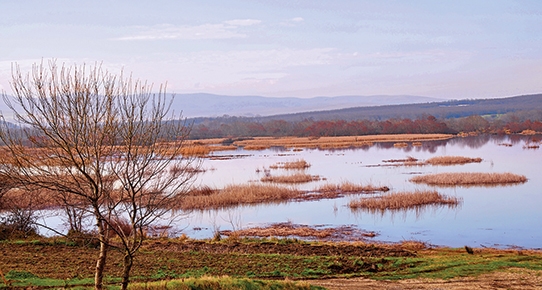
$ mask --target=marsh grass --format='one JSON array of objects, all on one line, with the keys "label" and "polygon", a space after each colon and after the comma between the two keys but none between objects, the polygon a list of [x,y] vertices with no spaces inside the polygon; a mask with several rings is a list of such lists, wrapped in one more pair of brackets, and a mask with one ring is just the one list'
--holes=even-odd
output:
[{"label": "marsh grass", "polygon": [[245,145],[242,147],[246,150],[252,150],[256,151],[268,149],[272,146],[269,145],[261,144],[256,144],[252,145]]},{"label": "marsh grass", "polygon": [[350,208],[354,209],[359,208],[373,210],[396,210],[414,208],[429,205],[459,205],[460,199],[443,195],[435,191],[415,191],[413,192],[400,192],[388,194],[378,197],[368,198],[364,198],[352,201],[349,204]]},{"label": "marsh grass", "polygon": [[397,142],[399,143],[394,143],[393,146],[399,148],[407,147],[409,146],[408,143],[404,142]]},{"label": "marsh grass", "polygon": [[302,170],[310,167],[312,165],[302,159],[298,160],[289,162],[281,162],[270,166],[269,168],[273,169],[277,169],[296,170]]},{"label": "marsh grass", "polygon": [[376,232],[365,231],[349,226],[344,226],[331,228],[327,227],[311,226],[299,224],[294,224],[290,222],[285,222],[281,223],[276,223],[263,227],[256,227],[243,229],[232,231],[222,231],[223,234],[227,236],[240,237],[264,237],[268,238],[285,237],[290,238],[295,237],[294,241],[301,237],[304,241],[298,241],[302,243],[310,239],[331,240],[339,240],[350,239],[357,240],[376,236]]},{"label": "marsh grass", "polygon": [[309,148],[332,149],[351,148],[371,146],[377,142],[417,142],[435,140],[446,140],[454,137],[453,135],[447,134],[398,134],[396,135],[376,135],[354,136],[324,137],[285,137],[281,138],[267,137],[258,137],[248,140],[235,141],[234,144],[238,146],[244,146],[245,149],[250,148],[258,148],[255,146],[260,146],[265,149],[274,146],[282,146],[288,148]]},{"label": "marsh grass", "polygon": [[261,182],[283,183],[291,184],[306,183],[314,181],[318,181],[321,180],[321,177],[317,175],[313,175],[302,173],[297,173],[295,174],[284,175],[274,176],[271,175],[261,178]]},{"label": "marsh grass", "polygon": [[480,163],[482,160],[482,158],[473,158],[458,156],[439,156],[428,159],[425,163],[432,165],[457,165],[471,163]]},{"label": "marsh grass", "polygon": [[418,162],[418,159],[410,156],[406,157],[408,158],[402,159],[395,159],[383,160],[383,162],[388,163],[405,163],[414,162]]},{"label": "marsh grass", "polygon": [[511,173],[484,173],[466,172],[464,173],[442,173],[417,176],[410,179],[411,182],[418,183],[422,183],[430,185],[455,186],[459,186],[463,185],[467,186],[472,185],[500,185],[524,183],[528,180],[525,176]]},{"label": "marsh grass", "polygon": [[179,203],[179,207],[186,210],[195,209],[201,210],[206,209],[212,209],[225,208],[245,204],[252,204],[284,201],[296,198],[303,195],[302,191],[274,185],[249,184],[247,185],[231,185],[227,186],[223,189],[219,190],[204,188],[186,196]]},{"label": "marsh grass", "polygon": [[181,150],[181,154],[185,156],[204,156],[208,155],[211,151],[210,146],[204,145],[194,145],[190,146],[184,147]]},{"label": "marsh grass", "polygon": [[335,232],[338,230],[334,228],[326,228],[318,229],[304,225],[296,225],[289,222],[273,224],[269,226],[265,227],[258,227],[233,231],[224,231],[223,233],[226,235],[233,235],[248,237],[287,237],[292,236],[299,237],[303,237],[328,238],[335,234]]},{"label": "marsh grass", "polygon": [[323,197],[330,198],[339,197],[345,194],[370,193],[381,192],[386,192],[390,189],[386,186],[380,186],[356,184],[349,182],[344,182],[340,184],[326,184],[314,190],[314,191],[319,193]]},{"label": "marsh grass", "polygon": [[[431,165],[435,166],[439,165],[443,166],[456,165],[461,165],[471,163],[480,163],[482,160],[482,158],[474,158],[458,156],[439,156],[431,158],[425,161],[420,161],[416,158],[409,156],[403,159],[395,159],[383,160],[384,163],[388,163],[384,166],[422,166]],[[375,165],[378,166],[383,166],[381,165]]]}]

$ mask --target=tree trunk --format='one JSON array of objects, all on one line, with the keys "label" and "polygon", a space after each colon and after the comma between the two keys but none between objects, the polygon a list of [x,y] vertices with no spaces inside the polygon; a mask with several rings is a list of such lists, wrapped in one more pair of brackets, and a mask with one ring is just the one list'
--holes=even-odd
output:
[{"label": "tree trunk", "polygon": [[101,290],[103,287],[103,279],[107,256],[108,246],[106,239],[106,230],[101,219],[98,222],[98,232],[100,239],[100,250],[98,259],[96,264],[95,273],[95,290]]},{"label": "tree trunk", "polygon": [[122,290],[126,290],[128,287],[130,275],[131,268],[133,264],[133,256],[129,254],[131,253],[126,253],[124,257],[123,265],[124,267],[123,271]]}]

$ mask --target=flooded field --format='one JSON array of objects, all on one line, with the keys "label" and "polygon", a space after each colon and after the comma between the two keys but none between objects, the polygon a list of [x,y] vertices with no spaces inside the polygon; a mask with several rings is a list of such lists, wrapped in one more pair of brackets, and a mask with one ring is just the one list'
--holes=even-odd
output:
[{"label": "flooded field", "polygon": [[[376,143],[371,146],[353,149],[329,150],[309,149],[295,150],[278,147],[259,151],[241,150],[215,152],[202,163],[206,172],[199,176],[196,185],[217,188],[233,185],[255,183],[260,185],[265,177],[286,175],[297,173],[318,177],[309,182],[284,185],[308,192],[327,184],[339,184],[345,182],[389,187],[389,192],[433,190],[461,201],[458,205],[427,206],[404,210],[369,211],[361,209],[353,209],[348,206],[350,201],[380,195],[384,193],[352,195],[334,199],[286,202],[235,207],[217,210],[193,211],[175,224],[178,231],[194,238],[211,237],[215,231],[247,228],[287,222],[321,228],[349,226],[378,234],[373,239],[378,241],[397,242],[404,240],[417,240],[431,244],[458,247],[466,245],[474,246],[542,248],[542,234],[539,230],[542,217],[542,181],[540,170],[542,162],[542,151],[534,146],[533,140],[540,140],[540,136],[478,136],[438,141],[427,141],[417,144]],[[456,172],[499,173],[509,172],[527,177],[527,182],[511,185],[487,186],[431,186],[410,181],[411,177],[430,174]],[[471,158],[482,158],[481,162],[476,162],[459,165],[404,165],[389,160],[417,159],[420,163],[437,156],[463,156]],[[304,169],[286,169],[279,165],[300,160],[306,161],[311,166]]]}]

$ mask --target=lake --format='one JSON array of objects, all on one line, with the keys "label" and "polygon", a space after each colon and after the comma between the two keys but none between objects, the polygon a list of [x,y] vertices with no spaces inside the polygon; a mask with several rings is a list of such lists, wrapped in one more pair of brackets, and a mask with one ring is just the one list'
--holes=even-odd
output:
[{"label": "lake", "polygon": [[[463,199],[458,207],[428,207],[416,210],[372,212],[349,209],[348,202],[366,195],[352,195],[336,199],[243,206],[228,209],[192,212],[176,224],[179,230],[193,238],[210,238],[214,231],[262,226],[284,222],[323,227],[353,226],[365,231],[375,231],[378,235],[373,239],[378,241],[397,242],[404,240],[416,240],[434,245],[458,247],[468,246],[542,248],[542,209],[542,180],[541,175],[542,153],[541,149],[528,149],[524,147],[534,138],[540,140],[540,136],[494,136],[484,135],[439,141],[423,142],[422,146],[394,147],[392,143],[376,143],[372,146],[356,149],[332,150],[304,149],[299,152],[278,147],[260,151],[239,150],[216,152],[202,164],[206,172],[199,176],[196,185],[207,185],[217,189],[232,184],[243,184],[259,181],[271,165],[303,159],[312,165],[305,172],[312,175],[319,175],[323,180],[297,185],[299,189],[310,190],[327,183],[337,184],[345,181],[390,187],[390,192],[435,189],[440,193]],[[415,175],[442,172],[509,172],[527,176],[528,182],[519,185],[490,187],[436,187],[413,183],[408,180]],[[382,160],[399,159],[414,157],[422,161],[437,156],[452,156],[479,157],[483,159],[481,163],[447,166],[391,166]],[[280,170],[270,170],[274,176],[286,172]]]}]

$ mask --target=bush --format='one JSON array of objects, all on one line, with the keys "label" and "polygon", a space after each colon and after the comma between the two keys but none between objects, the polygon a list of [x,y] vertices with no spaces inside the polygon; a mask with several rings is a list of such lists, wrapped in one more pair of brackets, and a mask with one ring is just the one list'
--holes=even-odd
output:
[{"label": "bush", "polygon": [[25,209],[15,208],[6,216],[0,218],[0,240],[24,238],[39,236],[36,224],[35,222],[36,218],[33,211]]}]

